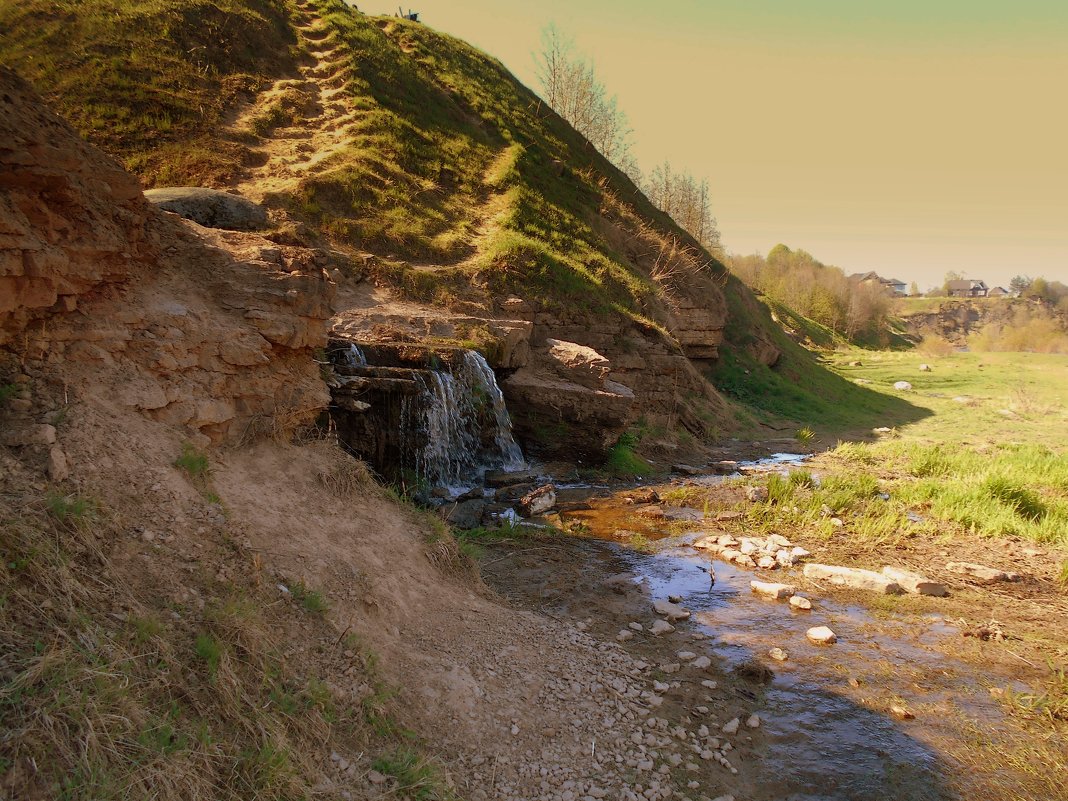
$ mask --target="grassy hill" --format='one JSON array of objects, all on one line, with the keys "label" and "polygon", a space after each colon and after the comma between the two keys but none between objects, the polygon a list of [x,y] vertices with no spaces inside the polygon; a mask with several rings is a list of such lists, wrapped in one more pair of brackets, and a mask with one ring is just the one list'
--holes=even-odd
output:
[{"label": "grassy hill", "polygon": [[[64,0],[0,2],[0,58],[30,79],[87,138],[119,157],[148,184],[232,185],[271,133],[271,124],[249,130],[232,125],[242,103],[313,60],[313,53],[327,49],[346,58],[342,87],[352,112],[347,142],[300,181],[265,199],[295,222],[286,235],[324,242],[352,253],[373,254],[377,278],[392,283],[416,300],[444,304],[470,299],[485,306],[512,292],[539,300],[546,308],[597,315],[621,315],[662,333],[672,294],[724,294],[730,313],[724,357],[710,376],[719,388],[745,404],[804,423],[846,427],[858,414],[889,413],[886,401],[832,375],[786,335],[747,288],[643,196],[634,184],[497,61],[469,45],[418,23],[357,13],[339,0],[154,0],[145,3],[105,0],[88,4]],[[785,354],[773,370],[748,357],[746,345],[755,338],[771,341]],[[658,260],[672,251],[680,268],[667,276],[657,274]]]}]

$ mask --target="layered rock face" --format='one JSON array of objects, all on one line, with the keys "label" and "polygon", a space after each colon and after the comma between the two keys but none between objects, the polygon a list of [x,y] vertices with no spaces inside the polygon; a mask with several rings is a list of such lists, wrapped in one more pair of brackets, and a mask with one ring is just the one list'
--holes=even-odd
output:
[{"label": "layered rock face", "polygon": [[9,342],[29,323],[57,311],[68,312],[77,309],[79,298],[102,284],[119,282],[157,257],[158,245],[146,240],[146,222],[153,212],[142,196],[138,181],[93,147],[81,141],[62,120],[48,111],[30,87],[8,69],[0,66],[0,346]]},{"label": "layered rock face", "polygon": [[312,353],[325,345],[334,289],[321,266],[321,255],[301,248],[282,248],[254,234],[214,231],[157,210],[145,201],[135,178],[81,139],[9,70],[0,72],[0,292],[0,345],[17,358],[23,377],[62,383],[69,395],[97,395],[104,402],[137,409],[155,420],[188,426],[190,439],[216,442],[262,429],[274,433],[315,416],[329,400]]}]

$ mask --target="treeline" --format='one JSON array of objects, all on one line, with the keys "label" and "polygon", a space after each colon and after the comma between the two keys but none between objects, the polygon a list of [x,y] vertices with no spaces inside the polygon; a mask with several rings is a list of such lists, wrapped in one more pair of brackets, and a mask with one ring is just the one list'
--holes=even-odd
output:
[{"label": "treeline", "polygon": [[593,65],[578,52],[573,41],[551,24],[542,33],[542,52],[538,56],[538,74],[545,100],[561,117],[567,121],[607,158],[629,176],[653,204],[673,218],[675,222],[711,252],[720,252],[720,236],[716,221],[712,213],[708,181],[674,169],[668,161],[655,167],[646,177],[632,154],[632,131],[617,99],[598,78]]},{"label": "treeline", "polygon": [[734,274],[753,289],[800,315],[815,321],[848,339],[876,343],[881,342],[888,328],[892,300],[880,285],[849,280],[841,269],[822,263],[803,250],[793,250],[780,243],[764,257],[758,254],[745,256],[731,254],[726,261]]}]

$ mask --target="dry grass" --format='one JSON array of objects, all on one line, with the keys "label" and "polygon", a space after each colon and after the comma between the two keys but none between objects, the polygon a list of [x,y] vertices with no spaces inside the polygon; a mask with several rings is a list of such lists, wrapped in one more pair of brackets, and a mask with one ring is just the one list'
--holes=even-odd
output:
[{"label": "dry grass", "polygon": [[[0,487],[0,798],[101,801],[150,798],[173,801],[304,799],[323,778],[324,756],[335,750],[353,757],[363,754],[366,768],[375,754],[396,752],[400,728],[389,720],[388,692],[377,692],[371,708],[340,685],[381,687],[370,658],[348,661],[318,592],[280,597],[273,581],[262,581],[263,561],[232,541],[201,536],[196,569],[189,571],[170,552],[128,537],[136,510],[126,509],[122,520],[97,502],[92,516],[58,516],[28,482],[15,488],[8,479]],[[368,480],[358,463],[339,453],[338,471],[324,482],[348,493]],[[337,642],[336,648],[305,648],[311,642]]]}]

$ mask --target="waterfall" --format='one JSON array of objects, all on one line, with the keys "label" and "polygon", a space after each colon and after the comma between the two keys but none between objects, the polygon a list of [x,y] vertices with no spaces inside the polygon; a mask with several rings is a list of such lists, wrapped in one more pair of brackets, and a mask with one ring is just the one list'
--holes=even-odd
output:
[{"label": "waterfall", "polygon": [[484,357],[476,351],[465,351],[463,355],[464,366],[474,379],[473,385],[481,389],[489,400],[496,426],[494,440],[501,457],[501,469],[518,470],[525,467],[525,462],[520,448],[513,438],[511,422],[502,392],[496,381],[495,375]]},{"label": "waterfall", "polygon": [[368,361],[363,351],[356,344],[351,344],[348,350],[340,352],[340,356],[344,363],[351,367],[364,367],[368,366]]},{"label": "waterfall", "polygon": [[381,475],[410,482],[413,474],[421,485],[453,489],[472,487],[490,469],[520,470],[526,467],[522,452],[514,439],[507,407],[493,370],[482,355],[471,350],[435,349],[408,343],[358,343],[334,339],[328,352],[344,381],[332,389],[336,401],[333,412],[340,439],[352,453],[370,462]]}]

